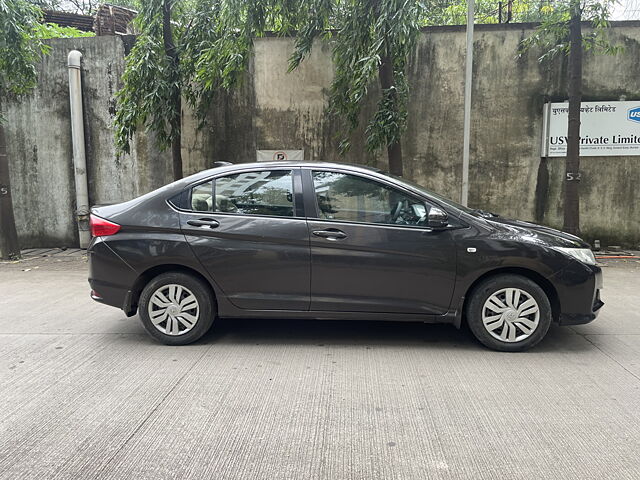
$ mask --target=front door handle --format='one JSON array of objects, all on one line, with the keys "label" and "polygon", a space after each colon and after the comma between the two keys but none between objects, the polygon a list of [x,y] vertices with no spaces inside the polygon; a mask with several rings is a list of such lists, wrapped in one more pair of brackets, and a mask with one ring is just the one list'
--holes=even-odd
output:
[{"label": "front door handle", "polygon": [[347,234],[340,230],[336,229],[328,229],[326,230],[318,230],[311,232],[316,236],[329,239],[327,240],[334,240],[347,238]]},{"label": "front door handle", "polygon": [[201,227],[216,228],[220,225],[219,222],[213,219],[205,218],[199,218],[201,219],[193,220],[189,220],[188,219],[187,224],[192,226]]}]

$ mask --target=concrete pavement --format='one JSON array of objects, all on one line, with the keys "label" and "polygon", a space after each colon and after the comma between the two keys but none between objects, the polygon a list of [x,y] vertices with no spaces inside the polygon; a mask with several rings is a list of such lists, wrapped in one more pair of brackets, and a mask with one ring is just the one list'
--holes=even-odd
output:
[{"label": "concrete pavement", "polygon": [[593,324],[571,328],[552,327],[546,339],[532,351],[522,354],[495,353],[482,347],[467,334],[448,326],[365,322],[223,321],[197,345],[171,348],[156,343],[145,334],[137,317],[127,319],[121,311],[90,301],[84,261],[71,257],[61,262],[38,260],[0,266],[0,478],[247,479],[486,479],[583,478],[640,479],[640,263],[616,261],[605,268],[604,312]]}]

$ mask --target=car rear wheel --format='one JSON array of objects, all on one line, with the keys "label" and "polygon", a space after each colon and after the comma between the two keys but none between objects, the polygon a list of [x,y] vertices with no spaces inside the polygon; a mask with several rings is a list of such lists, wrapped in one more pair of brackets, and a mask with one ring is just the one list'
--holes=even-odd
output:
[{"label": "car rear wheel", "polygon": [[469,327],[479,341],[491,349],[502,351],[521,351],[534,347],[546,334],[552,321],[552,313],[549,300],[543,289],[533,281],[525,277],[517,275],[498,275],[482,281],[474,290],[467,307],[466,316]]},{"label": "car rear wheel", "polygon": [[194,276],[178,272],[167,272],[154,278],[146,285],[141,294],[139,302],[139,315],[146,330],[152,337],[167,345],[184,345],[194,342],[203,336],[210,329],[214,318],[213,297],[209,287],[201,280]]}]

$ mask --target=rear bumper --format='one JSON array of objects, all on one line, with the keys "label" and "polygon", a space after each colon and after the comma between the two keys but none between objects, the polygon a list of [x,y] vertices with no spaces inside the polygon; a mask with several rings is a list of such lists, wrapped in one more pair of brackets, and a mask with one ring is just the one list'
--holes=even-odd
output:
[{"label": "rear bumper", "polygon": [[576,325],[589,323],[597,317],[604,303],[601,299],[601,291],[603,287],[602,272],[599,266],[586,265],[573,261],[572,264],[550,278],[558,294],[560,311],[557,322],[561,325]]},{"label": "rear bumper", "polygon": [[122,309],[129,316],[135,313],[131,305],[131,289],[137,277],[136,272],[125,262],[104,242],[100,238],[96,238],[88,248],[89,278],[89,283],[91,287],[91,298],[95,301]]}]

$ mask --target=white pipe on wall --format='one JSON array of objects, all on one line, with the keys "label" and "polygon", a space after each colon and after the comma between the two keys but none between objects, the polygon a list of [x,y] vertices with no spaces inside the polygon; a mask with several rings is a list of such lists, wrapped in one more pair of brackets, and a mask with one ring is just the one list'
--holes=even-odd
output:
[{"label": "white pipe on wall", "polygon": [[82,53],[76,50],[71,50],[68,55],[69,90],[73,153],[74,174],[76,195],[76,217],[78,228],[80,248],[87,248],[91,240],[89,228],[89,210],[88,187],[85,148],[81,78],[81,67]]}]

